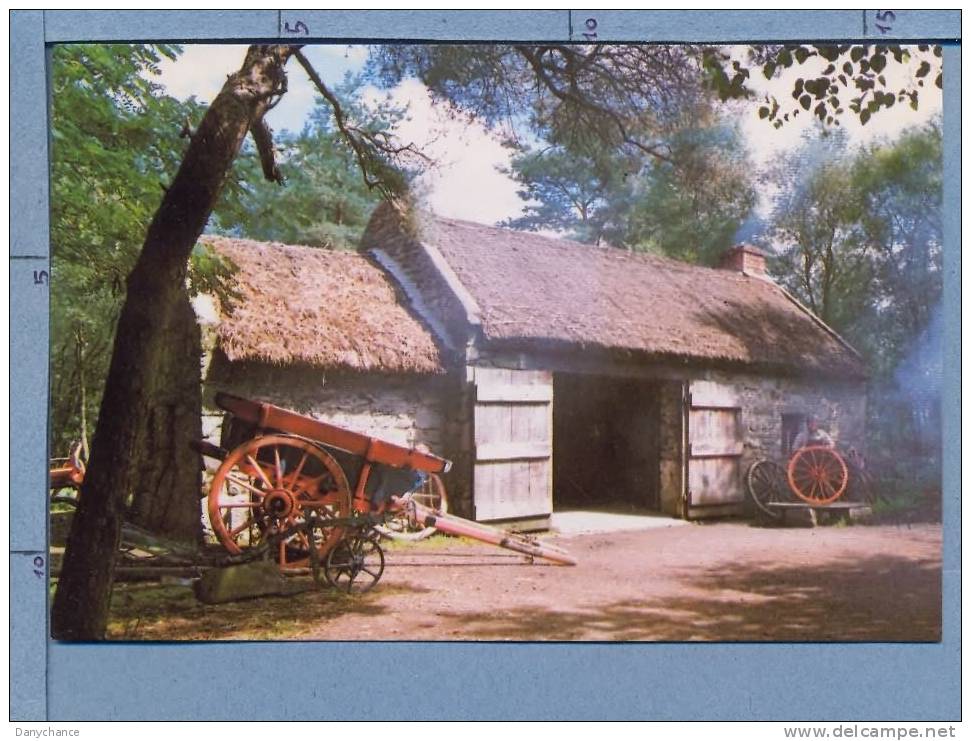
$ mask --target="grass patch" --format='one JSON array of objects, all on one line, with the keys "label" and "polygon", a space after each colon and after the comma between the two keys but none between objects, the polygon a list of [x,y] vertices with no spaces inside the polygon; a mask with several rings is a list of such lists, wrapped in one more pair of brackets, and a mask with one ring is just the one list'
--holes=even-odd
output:
[{"label": "grass patch", "polygon": [[482,541],[463,536],[454,536],[437,533],[425,539],[416,541],[394,540],[382,538],[380,542],[382,549],[388,552],[417,551],[441,550],[459,546],[483,545]]},{"label": "grass patch", "polygon": [[306,591],[288,595],[262,597],[218,605],[206,605],[197,601],[191,587],[154,583],[117,583],[113,591],[107,636],[109,640],[202,640],[272,640],[305,639],[322,623],[348,614],[373,615],[382,613],[385,609],[376,603],[380,593],[395,592],[395,587],[382,585],[381,590],[353,596],[332,589],[318,588],[310,577],[293,577],[294,587],[306,587]]}]

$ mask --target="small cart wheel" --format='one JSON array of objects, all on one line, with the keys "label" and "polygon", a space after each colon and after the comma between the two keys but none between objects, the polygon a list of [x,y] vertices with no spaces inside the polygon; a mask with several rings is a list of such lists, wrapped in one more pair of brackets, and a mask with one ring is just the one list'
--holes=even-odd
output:
[{"label": "small cart wheel", "polygon": [[[306,513],[313,510],[317,521],[348,517],[351,510],[350,490],[344,472],[331,455],[309,441],[284,435],[268,435],[246,441],[230,452],[214,475],[208,496],[208,516],[213,533],[226,550],[237,556],[249,549],[266,545],[273,536],[290,530],[294,534],[281,539],[273,555],[283,571],[307,567],[310,550],[308,529],[297,527],[306,520]],[[321,558],[343,537],[343,528],[316,525],[312,530],[315,549]]]},{"label": "small cart wheel", "polygon": [[790,487],[797,496],[812,505],[824,505],[834,502],[845,492],[849,479],[847,466],[841,455],[831,448],[823,446],[810,446],[799,449],[793,456],[788,465],[787,476]]},{"label": "small cart wheel", "polygon": [[383,551],[376,538],[370,535],[361,534],[348,537],[342,540],[327,554],[324,564],[324,575],[328,583],[340,590],[350,594],[360,594],[368,591],[375,586],[383,574],[385,562]]},{"label": "small cart wheel", "polygon": [[753,463],[748,470],[746,480],[749,493],[756,507],[764,514],[774,519],[780,519],[783,514],[780,508],[769,506],[773,503],[784,501],[786,489],[786,476],[782,466],[771,460],[763,459]]},{"label": "small cart wheel", "polygon": [[376,526],[375,530],[389,539],[405,541],[417,541],[425,539],[436,532],[436,527],[415,528],[412,524],[406,502],[413,501],[426,507],[444,514],[448,512],[448,506],[447,493],[443,482],[437,474],[430,473],[419,489],[406,495],[399,500],[402,506],[395,516],[386,521],[383,525]]}]

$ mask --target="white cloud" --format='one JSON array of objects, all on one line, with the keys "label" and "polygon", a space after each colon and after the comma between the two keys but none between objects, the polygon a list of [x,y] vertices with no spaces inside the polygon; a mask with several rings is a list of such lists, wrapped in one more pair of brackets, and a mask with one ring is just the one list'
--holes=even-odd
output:
[{"label": "white cloud", "polygon": [[[426,193],[428,205],[436,213],[443,216],[487,223],[493,223],[520,214],[524,203],[517,193],[517,187],[513,180],[499,172],[497,167],[509,167],[510,151],[502,146],[496,133],[488,131],[485,127],[462,116],[453,116],[442,106],[434,104],[426,87],[419,80],[405,80],[389,93],[394,104],[408,106],[408,115],[397,128],[397,136],[404,143],[414,143],[436,163],[420,177],[419,189]],[[385,94],[369,87],[367,94],[372,101]]]},{"label": "white cloud", "polygon": [[[165,59],[160,65],[161,75],[160,80],[171,96],[184,99],[194,95],[203,103],[211,103],[225,82],[227,76],[240,68],[247,49],[246,45],[185,44],[183,53],[174,61]],[[299,132],[314,104],[316,90],[303,69],[295,62],[288,64],[288,90],[279,103],[267,116],[267,121],[274,130],[288,129]],[[332,85],[339,83],[347,71],[360,69],[367,56],[367,47],[342,45],[321,45],[304,48],[304,53],[327,84]]]},{"label": "white cloud", "polygon": [[173,97],[184,99],[194,95],[202,102],[207,104],[212,102],[225,82],[228,75],[240,68],[244,59],[247,45],[201,45],[185,44],[183,53],[174,61],[164,59],[160,64],[161,77],[159,79]]}]

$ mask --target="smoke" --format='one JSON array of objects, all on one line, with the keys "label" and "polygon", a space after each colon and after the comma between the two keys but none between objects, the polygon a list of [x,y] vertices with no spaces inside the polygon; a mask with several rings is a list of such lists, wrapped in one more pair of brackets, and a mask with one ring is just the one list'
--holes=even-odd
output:
[{"label": "smoke", "polygon": [[768,225],[765,219],[756,212],[752,212],[747,218],[738,228],[735,233],[733,239],[733,244],[747,243],[752,244],[758,244],[765,241],[765,235],[768,230]]},{"label": "smoke", "polygon": [[923,443],[930,444],[940,440],[940,416],[943,382],[943,308],[939,303],[931,312],[928,324],[912,343],[906,355],[895,371],[893,377],[897,392],[910,407],[914,431]]}]

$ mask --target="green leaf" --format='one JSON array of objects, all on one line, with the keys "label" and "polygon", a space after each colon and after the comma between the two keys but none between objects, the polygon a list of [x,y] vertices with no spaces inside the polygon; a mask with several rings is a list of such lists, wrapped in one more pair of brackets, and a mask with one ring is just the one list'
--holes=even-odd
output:
[{"label": "green leaf", "polygon": [[869,61],[870,67],[877,73],[881,72],[886,66],[886,57],[882,54],[874,54]]},{"label": "green leaf", "polygon": [[809,57],[810,53],[808,49],[804,47],[800,47],[796,49],[794,55],[796,60],[799,64],[803,64],[806,60]]},{"label": "green leaf", "polygon": [[930,72],[931,68],[930,63],[926,61],[922,61],[918,69],[915,74],[918,78],[924,77]]},{"label": "green leaf", "polygon": [[860,119],[861,125],[866,125],[870,118],[871,114],[868,110],[864,110],[860,112]]},{"label": "green leaf", "polygon": [[760,119],[764,119],[768,117],[770,112],[769,107],[763,106],[758,109],[758,114]]},{"label": "green leaf", "polygon": [[804,95],[800,98],[799,102],[803,109],[807,110],[811,107],[812,98],[808,95]]},{"label": "green leaf", "polygon": [[832,62],[836,60],[840,54],[839,48],[834,45],[823,45],[817,46],[817,50],[820,56],[822,56],[826,61]]},{"label": "green leaf", "polygon": [[855,46],[851,49],[850,56],[851,60],[855,63],[860,61],[866,53],[868,47],[862,46]]},{"label": "green leaf", "polygon": [[775,73],[776,67],[775,63],[771,62],[766,62],[762,69],[763,74],[766,79],[771,79]]}]

